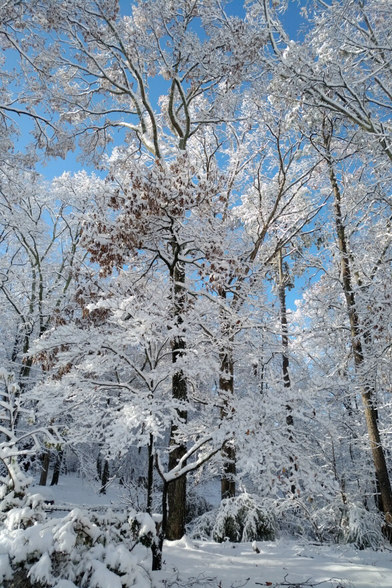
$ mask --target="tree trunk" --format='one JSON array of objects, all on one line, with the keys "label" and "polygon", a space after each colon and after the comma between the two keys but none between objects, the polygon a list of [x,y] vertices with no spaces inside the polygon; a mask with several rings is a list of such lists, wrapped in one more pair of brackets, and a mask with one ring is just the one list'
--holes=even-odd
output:
[{"label": "tree trunk", "polygon": [[162,569],[162,557],[163,545],[164,539],[167,535],[168,513],[167,510],[168,504],[167,500],[168,494],[168,487],[171,485],[167,483],[162,476],[163,483],[162,496],[162,521],[157,530],[157,535],[156,542],[153,543],[152,548],[152,570],[154,571]]},{"label": "tree trunk", "polygon": [[[341,267],[341,276],[344,294],[346,299],[348,314],[350,323],[351,339],[355,366],[357,374],[362,377],[361,372],[365,362],[362,340],[362,330],[356,306],[355,294],[353,290],[348,246],[346,237],[341,208],[341,194],[331,157],[328,150],[329,146],[328,137],[324,136],[324,140],[328,155],[327,161],[334,198],[335,222],[340,253]],[[378,419],[374,387],[365,380],[362,384],[361,394],[374,465],[377,485],[380,490],[382,506],[387,526],[392,528],[392,491],[383,448],[378,425]]]},{"label": "tree trunk", "polygon": [[104,462],[101,481],[102,483],[99,493],[102,494],[106,494],[106,488],[109,481],[110,476],[109,465],[108,461],[105,458]]},{"label": "tree trunk", "polygon": [[158,533],[157,542],[157,543],[154,542],[151,547],[152,557],[152,571],[158,571],[162,569],[162,554],[163,542],[163,538],[160,533]]},{"label": "tree trunk", "polygon": [[[289,343],[288,332],[287,309],[286,300],[286,282],[283,269],[283,254],[281,248],[278,253],[279,277],[278,293],[280,308],[281,335],[282,343],[282,366],[283,384],[286,389],[290,388],[291,384],[289,372],[289,364],[288,347]],[[289,433],[289,439],[292,440],[293,428],[294,420],[293,422],[292,410],[291,406],[287,404],[286,407],[287,412],[286,421]]]},{"label": "tree trunk", "polygon": [[[281,248],[278,253],[278,264],[279,276],[278,293],[280,309],[280,313],[282,348],[282,372],[284,388],[289,389],[291,388],[291,383],[289,371],[290,364],[289,363],[288,348],[289,344],[286,297],[286,281],[283,269],[283,253]],[[294,421],[292,413],[292,409],[290,405],[286,403],[286,422],[289,441],[293,442],[293,431]],[[298,465],[294,457],[290,454],[290,458],[291,465],[289,474],[292,476],[294,472],[298,470]],[[293,482],[291,485],[291,493],[294,494],[296,490],[296,486]]]},{"label": "tree trunk", "polygon": [[152,516],[153,489],[153,477],[154,463],[153,440],[153,436],[151,433],[148,448],[148,461],[147,484],[147,491],[146,512]]},{"label": "tree trunk", "polygon": [[52,479],[50,486],[56,485],[58,484],[61,467],[63,456],[63,451],[61,450],[57,452]]},{"label": "tree trunk", "polygon": [[[167,516],[165,512],[165,528],[163,525],[163,521],[159,524],[156,523],[156,530],[157,534],[156,539],[152,544],[151,548],[152,556],[152,570],[154,571],[162,569],[162,554],[163,542],[166,530],[166,520]],[[153,436],[151,433],[148,448],[148,465],[147,488],[147,501],[146,512],[152,517],[153,481],[154,458],[153,443]],[[166,484],[164,481],[164,487],[162,499],[162,505],[165,504],[165,511],[166,509]]]},{"label": "tree trunk", "polygon": [[99,452],[97,458],[96,462],[96,466],[98,478],[101,480],[102,478],[102,458],[100,453]]},{"label": "tree trunk", "polygon": [[46,486],[49,467],[50,461],[50,452],[46,451],[43,456],[42,465],[39,484],[41,486]]},{"label": "tree trunk", "polygon": [[[170,540],[178,540],[185,534],[186,499],[186,475],[170,483],[167,490],[168,515],[167,520],[166,537]],[[174,308],[174,321],[175,327],[178,331],[183,323],[183,315],[185,307],[185,273],[182,263],[175,263],[171,272],[171,278],[173,286]],[[174,468],[187,451],[186,443],[178,443],[176,438],[178,429],[177,424],[172,424],[170,434],[170,447],[168,467],[169,471]],[[187,400],[187,383],[182,370],[180,369],[174,373],[172,380],[172,398],[185,404]],[[183,356],[186,348],[186,343],[183,336],[176,334],[172,341],[172,359],[173,365]],[[187,410],[177,409],[178,417],[184,424],[187,420]]]},{"label": "tree trunk", "polygon": [[[221,420],[226,419],[230,417],[229,410],[229,398],[233,396],[234,392],[234,371],[233,348],[233,336],[230,332],[230,324],[228,319],[222,311],[221,316],[221,329],[223,338],[226,339],[227,343],[220,353],[220,366],[219,385],[220,395],[223,403],[221,410]],[[226,444],[222,450],[223,462],[223,471],[221,479],[221,499],[235,497],[236,491],[235,477],[236,475],[236,456],[235,449],[233,445]],[[224,299],[226,298],[226,292],[223,288],[218,291],[219,296]]]},{"label": "tree trunk", "polygon": [[[229,418],[228,412],[227,399],[229,395],[233,395],[234,391],[234,369],[231,349],[227,349],[226,351],[221,353],[221,370],[219,380],[219,388],[221,393],[223,393],[224,405],[221,410],[221,419]],[[236,459],[235,448],[231,445],[225,445],[221,452],[224,459],[223,468],[223,474],[221,478],[221,499],[235,497],[236,489],[235,481],[236,469]]]}]

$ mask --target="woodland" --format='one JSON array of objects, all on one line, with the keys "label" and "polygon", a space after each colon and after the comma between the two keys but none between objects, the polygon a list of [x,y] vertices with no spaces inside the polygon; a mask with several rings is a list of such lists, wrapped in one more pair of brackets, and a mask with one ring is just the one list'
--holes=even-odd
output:
[{"label": "woodland", "polygon": [[[270,541],[285,535],[325,544],[352,544],[358,549],[385,549],[392,540],[392,371],[392,257],[392,3],[388,0],[244,0],[0,0],[0,333],[0,579],[6,587],[111,588],[152,586],[152,575],[137,561],[137,545],[149,549],[152,570],[161,570],[163,543],[188,537],[219,542]],[[73,473],[90,481],[103,496],[115,484],[127,495],[127,505],[119,512],[70,511],[62,520],[53,514],[32,481],[43,487]],[[288,9],[298,14],[297,35],[287,33],[285,14]],[[204,496],[206,487],[214,487],[219,500],[213,509]],[[44,172],[54,160],[65,171],[50,179]]]}]

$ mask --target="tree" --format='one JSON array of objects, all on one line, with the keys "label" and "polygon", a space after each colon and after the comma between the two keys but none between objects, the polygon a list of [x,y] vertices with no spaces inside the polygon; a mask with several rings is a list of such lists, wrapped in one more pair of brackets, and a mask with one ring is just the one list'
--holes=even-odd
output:
[{"label": "tree", "polygon": [[[3,165],[1,173],[0,212],[0,224],[2,232],[1,248],[2,256],[0,267],[0,296],[4,310],[4,320],[2,324],[2,360],[6,368],[15,372],[21,396],[34,385],[39,375],[39,368],[34,363],[30,352],[33,341],[54,325],[69,320],[74,310],[72,299],[75,294],[76,280],[83,270],[83,257],[78,247],[82,226],[75,213],[84,211],[86,203],[81,193],[81,180],[77,199],[65,177],[46,185],[39,175],[30,171],[21,171],[12,166]],[[44,451],[40,485],[46,485],[51,451]],[[27,461],[25,467],[30,467]]]},{"label": "tree", "polygon": [[[29,431],[28,422],[34,418],[32,411],[23,407],[23,401],[20,396],[20,390],[13,374],[2,368],[0,374],[2,387],[0,399],[0,460],[7,471],[1,473],[0,482],[0,494],[2,511],[11,509],[13,501],[17,501],[23,497],[31,480],[26,477],[19,466],[19,458],[34,454],[40,449],[42,437],[46,438],[47,442],[55,445],[61,441],[55,429],[50,431],[46,428],[34,428]],[[24,441],[28,438],[32,439],[32,446],[27,449]],[[20,431],[20,420],[23,414],[25,430]]]},{"label": "tree", "polygon": [[[129,158],[142,153],[143,175],[148,174],[155,184],[160,176],[166,183],[171,181],[167,174],[183,165],[183,155],[190,141],[207,125],[216,125],[234,116],[237,99],[235,93],[246,71],[251,68],[259,45],[265,41],[257,35],[250,37],[245,34],[243,23],[224,14],[219,3],[209,1],[169,3],[158,0],[151,3],[134,4],[132,17],[118,15],[118,2],[74,2],[66,7],[43,3],[39,8],[40,24],[52,34],[44,37],[34,26],[38,15],[24,17],[24,31],[19,35],[7,29],[5,33],[10,42],[19,47],[23,66],[34,86],[32,97],[45,96],[48,104],[60,114],[53,141],[47,141],[47,136],[39,135],[39,143],[51,155],[63,154],[79,135],[84,152],[97,162],[111,137],[111,129],[125,129],[125,144],[118,151],[122,165],[128,166]],[[173,288],[173,312],[178,325],[182,323],[186,298],[184,294],[185,262],[190,246],[178,240],[177,230],[188,211],[189,202],[177,203],[177,209],[165,212],[163,202],[153,202],[160,193],[144,190],[152,212],[159,207],[167,222],[165,242],[171,241],[171,255],[164,257]],[[171,538],[180,538],[184,529],[184,516],[185,478],[171,484],[169,492]],[[172,396],[179,401],[186,400],[187,386],[180,369],[173,375]],[[151,97],[153,78],[158,73],[167,92],[160,100],[158,113]],[[180,332],[172,340],[172,361],[176,364],[185,352],[184,339]],[[186,453],[186,446],[176,446],[171,453],[172,466]],[[27,58],[21,47],[20,40],[22,36],[33,48]],[[188,188],[200,193],[197,182],[188,176]],[[194,29],[200,22],[205,36],[195,34]],[[124,249],[121,263],[131,263]],[[105,265],[102,247],[98,263]],[[133,240],[134,234],[126,234],[125,241]],[[136,173],[131,164],[129,174]],[[173,427],[172,440],[177,431]],[[114,174],[115,164],[109,174]],[[142,240],[140,246],[147,247]]]},{"label": "tree", "polygon": [[279,17],[279,12],[284,3],[258,0],[249,6],[252,17],[268,34],[274,58],[268,53],[263,56],[264,62],[269,63],[270,69],[278,71],[278,76],[271,88],[273,94],[289,96],[294,101],[300,97],[307,103],[342,117],[353,127],[362,129],[370,141],[375,140],[375,149],[379,148],[391,160],[389,119],[392,106],[391,101],[390,57],[391,51],[391,8],[386,1],[380,2],[369,0],[347,0],[329,3],[323,0],[314,2],[313,6],[303,11],[308,20],[305,42],[296,42],[286,33]]},{"label": "tree", "polygon": [[2,237],[2,252],[0,289],[10,330],[4,332],[3,338],[14,340],[12,345],[6,344],[4,349],[10,368],[17,369],[19,375],[18,379],[22,389],[28,385],[33,361],[26,357],[34,339],[40,336],[57,320],[62,320],[73,291],[76,276],[80,270],[82,259],[79,255],[78,244],[81,233],[81,225],[75,216],[75,207],[85,206],[81,198],[77,203],[71,193],[61,202],[55,198],[65,195],[60,190],[61,181],[54,182],[51,186],[44,184],[39,176],[32,172],[21,172],[9,167],[2,167],[0,205]]},{"label": "tree", "polygon": [[[380,278],[383,270],[388,264],[388,253],[390,246],[390,234],[380,234],[376,241],[383,244],[377,253],[374,248],[374,229],[389,223],[390,207],[383,202],[383,187],[372,172],[374,163],[367,152],[368,146],[349,133],[345,124],[337,119],[331,119],[327,114],[319,113],[320,130],[317,136],[314,126],[310,135],[312,144],[324,156],[325,164],[319,170],[328,177],[333,203],[331,214],[333,220],[336,249],[331,255],[335,263],[342,294],[345,301],[350,339],[346,342],[352,354],[354,367],[345,366],[337,368],[347,375],[354,369],[355,373],[354,382],[355,389],[362,399],[369,441],[372,454],[378,490],[381,496],[381,509],[384,513],[388,532],[390,523],[389,504],[391,499],[390,484],[384,446],[380,430],[376,368],[380,356],[377,350],[377,339],[374,335],[374,321],[368,314],[379,294],[374,299],[367,298],[371,290],[374,298],[374,280],[380,270]],[[350,416],[353,411],[351,399],[343,403]],[[331,235],[322,240],[327,244],[331,242]],[[384,308],[385,300],[375,305]],[[317,180],[324,186],[326,178]],[[341,307],[340,303],[329,308]]]},{"label": "tree", "polygon": [[[164,271],[156,270],[145,276],[128,271],[120,275],[116,283],[112,279],[109,293],[88,306],[89,314],[77,323],[60,326],[41,339],[35,350],[43,357],[52,357],[53,366],[52,377],[46,379],[33,391],[40,413],[59,425],[66,423],[67,442],[76,445],[80,443],[99,444],[105,456],[110,457],[118,465],[132,446],[147,447],[149,457],[147,478],[152,478],[155,459],[159,459],[159,472],[164,484],[162,506],[164,518],[154,565],[159,565],[163,539],[167,533],[167,493],[171,484],[202,465],[219,450],[229,438],[230,428],[216,424],[216,399],[208,393],[200,376],[202,369],[205,377],[216,369],[208,355],[211,351],[211,345],[204,342],[200,332],[199,308],[189,309],[186,324],[187,355],[181,356],[181,369],[192,390],[192,398],[180,403],[169,395],[173,374],[178,368],[172,363],[171,332],[176,328],[168,302],[171,296],[170,285]],[[157,445],[165,444],[168,430],[173,431],[174,424],[176,434],[174,441],[179,445],[191,445],[173,468],[170,459],[170,447],[158,457]],[[179,407],[191,410],[192,417],[188,422],[181,418]],[[152,486],[149,482],[146,507],[151,512]],[[197,412],[193,404],[200,404]],[[140,260],[141,271],[145,264]]]},{"label": "tree", "polygon": [[[241,229],[236,225],[235,231],[243,231],[243,248],[235,253],[227,247],[226,266],[222,265],[223,272],[215,278],[219,295],[228,299],[229,310],[226,316],[231,316],[232,325],[225,325],[227,341],[222,357],[222,369],[221,388],[224,393],[233,393],[234,383],[234,363],[233,346],[235,334],[247,325],[237,320],[241,313],[241,309],[248,297],[258,296],[259,290],[265,288],[265,281],[276,257],[282,255],[282,251],[311,221],[322,206],[311,200],[306,187],[318,162],[317,158],[307,156],[303,150],[306,139],[301,130],[295,123],[296,114],[285,102],[276,100],[274,104],[261,103],[259,96],[264,90],[255,84],[255,88],[249,92],[243,106],[247,126],[253,123],[242,137],[237,130],[237,150],[232,159],[239,161],[240,152],[242,169],[240,188],[243,192],[240,203],[233,206],[228,214],[229,219],[235,219],[240,222]],[[235,457],[232,449],[227,461],[228,479],[222,480],[222,498],[225,493],[234,494],[234,488],[231,484],[235,470]],[[287,343],[287,333],[282,310],[280,332]],[[288,384],[288,367],[284,360],[284,381]],[[237,264],[232,262],[237,257],[241,261]]]},{"label": "tree", "polygon": [[[274,58],[269,60],[272,79],[269,90],[273,96],[284,96],[293,103],[299,100],[306,105],[304,121],[308,116],[311,129],[309,133],[311,142],[315,145],[317,133],[314,122],[318,116],[325,119],[323,125],[329,125],[333,114],[345,121],[344,136],[339,138],[347,148],[340,157],[345,158],[350,156],[349,141],[367,148],[367,153],[372,152],[381,161],[386,156],[391,160],[388,120],[390,109],[390,71],[388,55],[390,51],[390,30],[388,16],[390,9],[383,3],[348,1],[329,4],[325,2],[316,3],[312,15],[312,25],[304,42],[296,43],[290,40],[279,19],[277,7],[266,0],[251,4],[250,11],[268,33]],[[366,328],[360,325],[364,319],[359,319],[358,296],[354,290],[347,227],[343,219],[341,204],[342,194],[337,173],[334,168],[336,155],[328,151],[332,134],[323,127],[324,142],[322,152],[328,163],[328,172],[335,200],[335,220],[342,272],[342,284],[346,299],[356,368],[363,379],[362,397],[364,404],[369,437],[377,475],[383,487],[386,520],[388,525],[391,497],[390,484],[378,426],[378,418],[374,398],[375,391],[372,384],[367,381],[364,353],[371,353],[363,338],[367,339]],[[263,60],[267,60],[268,55],[264,53]]]}]

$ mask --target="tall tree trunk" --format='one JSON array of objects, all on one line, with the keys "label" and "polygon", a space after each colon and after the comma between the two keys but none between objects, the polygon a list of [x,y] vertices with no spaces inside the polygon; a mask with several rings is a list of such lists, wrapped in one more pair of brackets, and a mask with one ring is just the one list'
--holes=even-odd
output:
[{"label": "tall tree trunk", "polygon": [[[163,483],[162,494],[162,519],[161,524],[157,526],[157,535],[156,542],[153,543],[152,548],[152,571],[162,570],[162,554],[164,538],[167,536],[168,514],[168,489],[173,482],[170,484],[168,484],[162,475],[161,475]],[[161,473],[158,467],[158,472]]]},{"label": "tall tree trunk", "polygon": [[[221,315],[222,334],[227,343],[220,353],[220,364],[219,387],[220,392],[223,403],[221,410],[221,420],[229,418],[229,399],[234,393],[234,370],[233,351],[232,346],[233,342],[233,338],[230,333],[230,326],[227,317]],[[223,471],[221,479],[221,499],[235,497],[236,491],[235,477],[236,475],[236,456],[235,449],[233,445],[226,444],[222,450],[223,462]],[[219,294],[222,298],[226,298],[226,291],[222,289]]]},{"label": "tall tree trunk", "polygon": [[[151,547],[152,557],[152,571],[162,570],[162,554],[163,542],[166,532],[167,508],[166,483],[163,478],[162,505],[164,512],[165,522],[163,525],[163,519],[160,524],[156,524],[156,538]],[[148,448],[148,465],[147,488],[147,501],[146,512],[152,517],[153,487],[154,471],[154,443],[153,436],[151,433]]]},{"label": "tall tree trunk", "polygon": [[102,471],[102,475],[101,480],[102,484],[99,493],[102,494],[106,494],[107,485],[109,481],[110,476],[109,465],[108,460],[104,459]]},{"label": "tall tree trunk", "polygon": [[51,482],[50,486],[56,485],[58,484],[60,473],[63,456],[63,450],[59,450],[57,453]]},{"label": "tall tree trunk", "polygon": [[[282,368],[283,384],[285,389],[291,389],[291,383],[289,371],[290,366],[288,352],[289,341],[288,332],[287,310],[286,299],[286,278],[284,274],[283,263],[283,254],[282,249],[279,249],[278,254],[278,272],[279,276],[278,291],[280,310],[281,333],[282,347]],[[293,435],[294,421],[290,404],[286,404],[286,422],[288,433],[289,441],[293,442]],[[297,471],[298,467],[294,457],[290,454],[290,462],[295,465],[290,467],[290,476],[292,475],[294,470]],[[295,484],[291,483],[291,491],[293,495],[296,490]]]},{"label": "tall tree trunk", "polygon": [[[178,540],[185,534],[186,499],[186,475],[181,478],[170,483],[167,490],[168,511],[166,537],[170,540]],[[183,315],[185,308],[185,273],[183,265],[178,262],[175,263],[171,272],[171,278],[173,286],[174,306],[174,321],[175,327],[178,331],[183,323]],[[187,451],[186,443],[178,443],[176,438],[178,429],[177,425],[173,423],[170,432],[169,471],[174,468]],[[187,383],[183,371],[180,369],[174,373],[172,380],[172,396],[174,400],[186,403],[187,397]],[[172,361],[174,365],[183,356],[186,348],[186,343],[183,336],[176,334],[172,341]],[[178,417],[182,422],[187,422],[187,411],[183,409],[177,409]]]},{"label": "tall tree trunk", "polygon": [[[289,343],[288,332],[287,309],[286,300],[286,280],[283,268],[283,254],[281,248],[278,253],[279,278],[278,293],[280,308],[281,335],[282,345],[282,366],[283,384],[286,389],[291,388],[291,384],[289,372],[289,364],[288,347]],[[287,413],[286,418],[286,422],[289,432],[289,437],[292,441],[293,427],[294,423],[291,406],[287,403],[286,407]]]},{"label": "tall tree trunk", "polygon": [[[362,338],[362,329],[357,311],[355,295],[352,285],[349,251],[341,209],[341,193],[329,150],[330,136],[324,135],[324,142],[326,149],[330,180],[334,196],[335,223],[340,254],[341,274],[343,289],[346,301],[350,325],[351,339],[355,366],[357,374],[363,379],[361,372],[364,367],[365,359]],[[377,484],[380,490],[382,507],[388,528],[392,528],[392,491],[382,443],[378,425],[378,418],[374,386],[365,379],[361,385],[361,395],[364,408],[366,422],[373,459]]]},{"label": "tall tree trunk", "polygon": [[[226,351],[222,352],[220,357],[221,361],[221,370],[219,380],[219,389],[223,394],[224,404],[221,410],[221,419],[229,418],[228,409],[226,398],[234,393],[234,369],[231,349],[227,349]],[[224,459],[223,468],[223,473],[221,479],[221,499],[234,497],[236,492],[235,478],[236,472],[236,458],[235,449],[233,446],[226,444],[221,452]]]},{"label": "tall tree trunk", "polygon": [[50,452],[46,451],[43,456],[42,465],[39,484],[41,486],[46,486],[48,473],[49,469],[50,459]]},{"label": "tall tree trunk", "polygon": [[100,452],[99,452],[97,457],[96,464],[97,474],[99,479],[101,480],[102,476],[102,457]]},{"label": "tall tree trunk", "polygon": [[146,512],[152,516],[153,489],[153,479],[154,461],[153,440],[153,436],[154,435],[150,434],[148,449],[148,461],[147,484],[147,491]]}]

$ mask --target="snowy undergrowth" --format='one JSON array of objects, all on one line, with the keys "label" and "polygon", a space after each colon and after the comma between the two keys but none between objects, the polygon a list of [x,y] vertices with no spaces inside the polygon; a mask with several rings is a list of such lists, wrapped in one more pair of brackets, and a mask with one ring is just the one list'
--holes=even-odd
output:
[{"label": "snowy undergrowth", "polygon": [[[145,515],[114,514],[108,510],[104,516],[93,513],[86,508],[76,507],[64,518],[53,518],[45,513],[46,506],[38,496],[20,497],[9,491],[3,503],[4,512],[0,513],[0,585],[4,588],[126,588],[130,587],[179,588],[238,588],[242,586],[249,588],[266,585],[278,588],[285,586],[330,588],[343,587],[367,588],[373,586],[390,588],[390,578],[392,574],[392,555],[387,544],[378,544],[379,521],[361,505],[348,503],[346,512],[339,514],[339,504],[324,511],[307,506],[307,512],[299,506],[299,501],[293,502],[291,509],[250,494],[223,502],[220,510],[210,511],[194,522],[191,535],[178,542],[165,542],[163,553],[163,568],[161,572],[150,572],[150,554],[143,548],[133,546],[140,540],[148,546],[154,534],[153,520]],[[92,490],[76,477],[62,477],[61,487],[53,487],[56,503],[71,486],[82,504],[93,504]],[[321,545],[312,538],[311,529],[316,526],[327,544],[332,526],[339,522],[339,516],[344,516],[342,542],[350,545]],[[240,524],[240,543],[225,538],[220,544],[211,540],[213,530],[225,529],[237,520]],[[266,520],[266,513],[280,539],[269,541],[257,525]],[[384,546],[385,551],[366,550],[366,546]],[[252,543],[256,539],[256,549]]]},{"label": "snowy undergrowth", "polygon": [[244,493],[234,498],[230,498],[222,500],[220,507],[212,511],[205,513],[196,519],[189,527],[189,532],[192,538],[199,539],[205,539],[212,538],[219,543],[229,540],[235,542],[244,542],[258,540],[271,540],[275,539],[277,526],[275,518],[272,510],[267,508],[265,503],[256,496]]},{"label": "snowy undergrowth", "polygon": [[44,511],[43,499],[38,495],[27,496],[22,505],[15,506],[2,515],[0,537],[0,584],[6,588],[13,586],[15,577],[22,578],[26,585],[51,587],[56,588],[147,588],[152,585],[147,563],[141,561],[141,555],[136,555],[133,551],[136,544],[150,545],[155,535],[155,525],[151,517],[144,513],[138,514],[114,513],[109,510],[105,515],[98,515],[76,508],[63,518],[49,518]]},{"label": "snowy undergrowth", "polygon": [[386,540],[382,533],[382,518],[380,514],[369,510],[359,503],[332,503],[321,508],[300,500],[273,501],[264,499],[255,495],[244,493],[236,497],[223,500],[218,508],[209,511],[194,519],[187,527],[190,538],[198,540],[213,540],[219,543],[226,541],[236,542],[271,541],[280,536],[288,538],[302,537],[308,540],[328,544],[352,544],[359,549],[371,548],[376,551],[386,545]]}]

